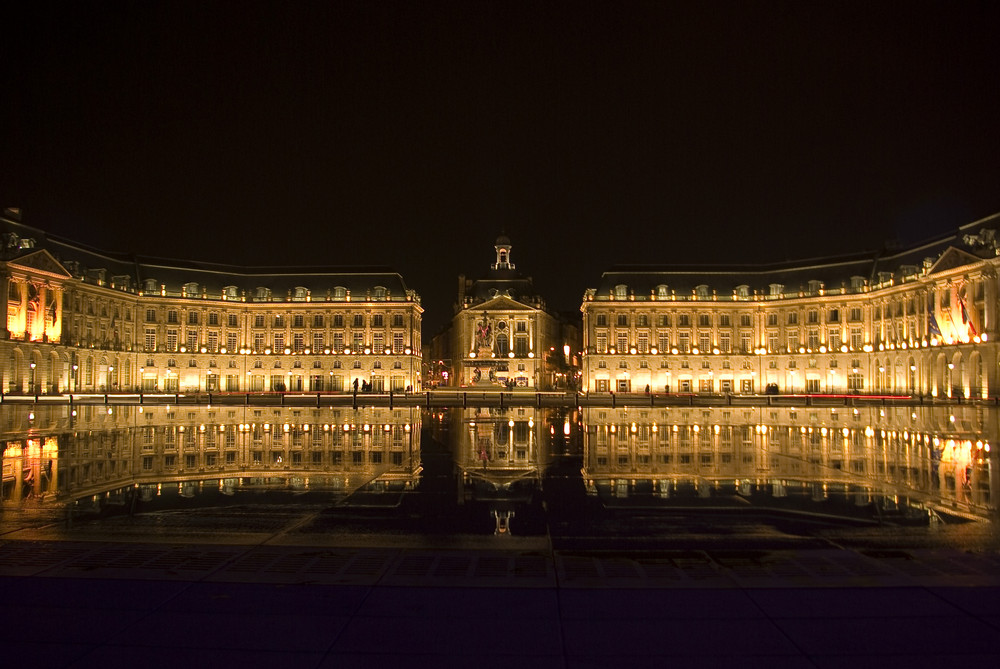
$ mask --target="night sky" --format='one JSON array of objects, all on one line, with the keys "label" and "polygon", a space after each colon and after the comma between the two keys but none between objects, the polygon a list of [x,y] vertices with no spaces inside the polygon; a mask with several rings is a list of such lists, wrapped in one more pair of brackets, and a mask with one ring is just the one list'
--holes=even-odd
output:
[{"label": "night sky", "polygon": [[102,248],[245,265],[389,265],[423,296],[428,338],[450,315],[459,273],[478,275],[493,261],[492,241],[504,229],[514,242],[513,259],[557,309],[572,310],[605,269],[617,263],[726,263],[767,262],[880,248],[886,241],[915,242],[1000,210],[1000,3],[916,2],[393,3],[370,1],[319,4],[237,2],[20,3],[25,7],[0,10],[0,206],[21,206],[25,223]]}]

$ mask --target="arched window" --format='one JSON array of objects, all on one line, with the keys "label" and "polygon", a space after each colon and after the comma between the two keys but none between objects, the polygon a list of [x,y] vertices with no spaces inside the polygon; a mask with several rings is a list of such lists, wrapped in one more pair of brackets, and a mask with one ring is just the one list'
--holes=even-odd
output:
[{"label": "arched window", "polygon": [[499,333],[496,337],[495,351],[498,356],[507,356],[509,351],[509,341],[507,333]]}]

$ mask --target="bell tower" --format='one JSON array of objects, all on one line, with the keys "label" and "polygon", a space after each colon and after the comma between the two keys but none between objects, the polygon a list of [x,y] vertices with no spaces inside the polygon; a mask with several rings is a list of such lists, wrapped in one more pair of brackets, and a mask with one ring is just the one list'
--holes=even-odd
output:
[{"label": "bell tower", "polygon": [[510,256],[511,244],[509,239],[506,235],[502,234],[496,240],[494,245],[496,252],[496,263],[492,265],[492,269],[497,270],[511,270],[515,269],[515,265],[510,262]]}]

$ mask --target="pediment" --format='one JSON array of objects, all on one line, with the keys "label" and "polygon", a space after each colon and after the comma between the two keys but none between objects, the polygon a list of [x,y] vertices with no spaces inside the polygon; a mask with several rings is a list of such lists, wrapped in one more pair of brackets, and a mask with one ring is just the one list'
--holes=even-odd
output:
[{"label": "pediment", "polygon": [[506,295],[499,295],[487,301],[476,305],[471,310],[480,311],[537,311],[537,309],[528,305],[521,303]]},{"label": "pediment", "polygon": [[947,271],[955,268],[977,263],[982,261],[982,259],[974,255],[952,246],[947,248],[929,270],[927,274],[932,274]]},{"label": "pediment", "polygon": [[73,276],[45,249],[40,249],[11,260],[6,263],[9,268],[20,269],[27,272],[46,275],[63,279],[69,279]]}]

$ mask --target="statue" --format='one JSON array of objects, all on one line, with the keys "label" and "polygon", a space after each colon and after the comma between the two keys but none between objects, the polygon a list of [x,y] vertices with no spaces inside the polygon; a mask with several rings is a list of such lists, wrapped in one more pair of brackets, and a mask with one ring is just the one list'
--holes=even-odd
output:
[{"label": "statue", "polygon": [[492,340],[492,330],[484,314],[482,322],[477,324],[475,334],[477,348],[490,348]]}]

